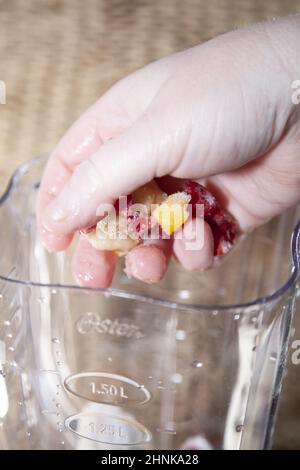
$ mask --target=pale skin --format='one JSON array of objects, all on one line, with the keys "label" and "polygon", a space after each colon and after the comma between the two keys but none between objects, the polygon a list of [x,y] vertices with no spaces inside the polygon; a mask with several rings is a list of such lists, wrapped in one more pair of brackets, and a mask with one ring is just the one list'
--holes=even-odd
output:
[{"label": "pale skin", "polygon": [[[115,85],[78,119],[52,152],[43,176],[39,194],[37,211],[39,231],[45,246],[51,251],[66,250],[76,231],[92,224],[99,204],[115,201],[120,195],[129,194],[154,178],[167,175],[204,181],[215,193],[224,207],[235,217],[242,232],[248,232],[300,201],[300,105],[292,101],[292,83],[300,78],[300,17],[296,16],[256,25],[220,36],[206,43],[155,62],[125,78]],[[213,243],[210,227],[204,222],[204,243],[201,249],[191,252],[187,249],[185,238],[174,242],[162,241],[136,247],[127,255],[127,269],[131,275],[146,282],[155,282],[163,277],[172,252],[187,270],[204,270],[211,266],[213,259]],[[97,251],[87,242],[81,239],[77,246],[73,262],[73,271],[80,284],[90,287],[106,287],[110,285],[118,258],[114,253]],[[190,231],[189,222],[184,230]],[[202,219],[193,223],[203,224]]]}]

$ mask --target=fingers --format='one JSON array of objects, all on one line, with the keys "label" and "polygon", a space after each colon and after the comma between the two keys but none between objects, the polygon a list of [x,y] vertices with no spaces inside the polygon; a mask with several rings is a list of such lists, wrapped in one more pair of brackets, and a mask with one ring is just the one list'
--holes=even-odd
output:
[{"label": "fingers", "polygon": [[159,282],[165,275],[170,257],[172,248],[172,244],[171,240],[154,240],[147,242],[147,244],[140,245],[132,249],[127,255],[125,261],[125,271],[128,277],[133,277],[144,282],[149,283]]},{"label": "fingers", "polygon": [[[72,268],[73,274],[80,285],[85,287],[94,288],[106,288],[110,286],[118,260],[118,256],[112,252],[106,251],[100,251],[93,248],[87,240],[79,239],[72,261]],[[158,282],[163,278],[166,272],[172,249],[172,242],[169,240],[157,240],[137,247],[130,251],[126,257],[125,264],[125,271],[127,275],[148,283]]]},{"label": "fingers", "polygon": [[73,274],[81,286],[91,288],[105,288],[109,287],[112,281],[116,265],[118,261],[118,257],[115,253],[108,251],[100,251],[95,249],[87,240],[79,239],[72,261],[72,268]]},{"label": "fingers", "polygon": [[[88,241],[81,239],[80,238],[73,257],[72,266],[73,273],[80,286],[96,288],[105,288],[110,286],[118,259],[118,256],[112,252],[106,251],[100,251],[93,248]],[[133,277],[141,281],[148,283],[154,283],[162,280],[167,270],[172,250],[172,240],[149,240],[144,244],[137,246],[128,253],[125,259],[125,271],[128,277]],[[175,256],[185,269],[193,271],[196,270],[204,270],[210,267],[213,261],[213,237],[209,225],[201,219],[197,219],[188,222],[183,231],[183,239],[175,239],[173,248]]]},{"label": "fingers", "polygon": [[77,120],[61,140],[52,154],[45,169],[39,190],[37,207],[38,229],[44,243],[50,251],[64,249],[68,246],[72,238],[69,233],[67,236],[48,231],[42,223],[42,215],[45,209],[57,196],[69,180],[76,166],[94,154],[104,142],[128,129],[146,109],[160,85],[166,78],[168,71],[166,67],[162,68],[157,65],[159,63],[154,63],[122,79],[115,85]]},{"label": "fingers", "polygon": [[65,250],[71,242],[72,238],[72,234],[62,235],[48,232],[44,227],[42,223],[42,215],[45,208],[55,197],[61,189],[66,181],[70,176],[70,170],[59,160],[50,159],[47,165],[47,169],[45,172],[38,195],[36,212],[37,216],[37,223],[38,231],[42,240],[49,252]]},{"label": "fingers", "polygon": [[181,232],[181,237],[174,240],[173,250],[177,259],[186,270],[193,271],[199,270],[201,271],[209,268],[213,262],[214,244],[213,235],[210,226],[203,219],[195,218],[195,219],[188,221]]},{"label": "fingers", "polygon": [[[77,229],[92,222],[98,205],[130,192],[155,177],[170,174],[177,177],[197,179],[235,170],[263,155],[281,141],[284,134],[294,121],[295,112],[290,99],[290,77],[286,72],[278,74],[282,67],[281,61],[262,28],[250,28],[224,35],[205,44],[154,63],[123,80],[109,91],[75,126],[62,142],[52,157],[63,162],[72,174],[62,179],[55,197],[49,199],[42,197],[39,206],[41,224],[46,231],[52,233],[52,246],[56,234],[60,237],[69,236]],[[53,183],[50,178],[47,185],[42,181],[41,192],[48,192]],[[270,26],[277,38],[282,38],[276,26]],[[57,246],[63,246],[71,238],[61,238]],[[276,86],[269,86],[276,74]],[[257,81],[257,69],[261,78]],[[266,63],[265,57],[273,59]]]},{"label": "fingers", "polygon": [[[92,153],[96,151],[102,143],[102,139],[100,136],[98,120],[94,114],[103,112],[101,100],[84,114],[71,128],[60,142],[48,161],[41,183],[38,196],[37,208],[38,230],[45,245],[49,251],[56,251],[66,249],[72,239],[72,234],[62,235],[47,231],[42,222],[42,216],[45,209],[57,196],[69,180],[76,166],[82,161],[89,157]],[[120,130],[120,125],[111,128],[111,134]],[[107,136],[108,134],[108,129],[104,129]]]},{"label": "fingers", "polygon": [[101,203],[110,203],[120,196],[129,194],[137,188],[150,181],[160,172],[165,173],[175,167],[182,151],[179,147],[172,160],[164,158],[164,166],[160,155],[169,155],[174,143],[170,139],[166,139],[167,132],[157,116],[152,114],[150,118],[143,118],[125,132],[102,145],[96,153],[76,167],[70,179],[56,199],[46,207],[42,219],[42,223],[47,230],[61,235],[69,234],[79,229],[90,225],[94,220]]}]

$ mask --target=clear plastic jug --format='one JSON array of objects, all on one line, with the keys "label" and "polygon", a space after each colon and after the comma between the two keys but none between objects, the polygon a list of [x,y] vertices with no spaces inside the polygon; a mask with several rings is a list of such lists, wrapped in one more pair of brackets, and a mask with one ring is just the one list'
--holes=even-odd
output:
[{"label": "clear plastic jug", "polygon": [[247,236],[218,267],[204,273],[188,273],[173,261],[164,281],[151,286],[127,278],[120,265],[111,289],[95,290],[80,288],[75,283],[70,270],[72,247],[66,253],[48,254],[37,238],[35,223],[35,198],[46,157],[39,157],[25,164],[16,172],[0,202],[1,251],[0,272],[0,448],[8,449],[261,449],[270,445],[275,413],[282,382],[293,310],[299,278],[299,210],[293,209]]}]

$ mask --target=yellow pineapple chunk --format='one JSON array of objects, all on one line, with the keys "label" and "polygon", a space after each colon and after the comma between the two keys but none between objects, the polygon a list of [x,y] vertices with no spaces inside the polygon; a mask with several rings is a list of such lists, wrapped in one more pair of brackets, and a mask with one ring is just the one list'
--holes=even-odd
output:
[{"label": "yellow pineapple chunk", "polygon": [[181,227],[185,223],[187,219],[189,214],[187,208],[191,198],[187,193],[183,192],[177,192],[167,197],[163,203],[161,204],[154,210],[152,215],[157,222],[168,235],[170,235]]}]

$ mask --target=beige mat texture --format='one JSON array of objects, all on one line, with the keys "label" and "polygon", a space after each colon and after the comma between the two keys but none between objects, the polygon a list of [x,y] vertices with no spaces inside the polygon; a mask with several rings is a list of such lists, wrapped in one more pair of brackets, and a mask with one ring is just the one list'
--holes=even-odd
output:
[{"label": "beige mat texture", "polygon": [[[157,58],[204,41],[220,33],[256,21],[300,12],[299,0],[135,0],[0,0],[0,79],[6,83],[7,90],[6,105],[0,105],[0,190],[1,193],[10,173],[22,162],[37,154],[50,150],[75,118],[117,80],[132,71]],[[278,424],[276,428],[274,445],[278,448],[300,448],[300,366],[289,365],[289,374],[285,385]],[[300,321],[296,332],[300,337]]]}]

